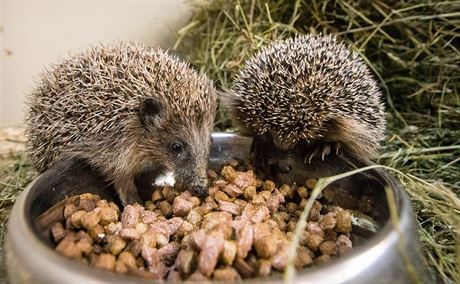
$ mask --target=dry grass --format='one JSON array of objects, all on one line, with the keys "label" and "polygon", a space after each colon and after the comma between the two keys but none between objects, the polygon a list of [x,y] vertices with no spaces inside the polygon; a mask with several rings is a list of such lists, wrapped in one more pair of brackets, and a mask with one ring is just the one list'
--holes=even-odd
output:
[{"label": "dry grass", "polygon": [[[363,57],[374,73],[386,98],[389,124],[388,136],[378,162],[397,169],[407,175],[398,177],[411,198],[417,218],[421,225],[420,235],[429,264],[447,281],[460,282],[460,232],[458,226],[460,222],[460,67],[460,1],[381,1],[307,0],[285,1],[240,0],[234,1],[216,0],[212,1],[192,1],[196,6],[196,14],[181,31],[175,47],[177,52],[199,69],[209,75],[220,89],[230,89],[233,75],[240,69],[246,58],[271,41],[285,38],[304,33],[330,33],[335,34]],[[219,109],[215,127],[220,130],[233,129],[225,110]]]},{"label": "dry grass", "polygon": [[4,266],[3,247],[3,243],[6,232],[6,228],[8,220],[8,217],[15,200],[20,193],[33,179],[36,175],[36,173],[27,161],[23,152],[15,152],[5,155],[0,155],[0,245],[0,283],[6,283],[6,274]]}]

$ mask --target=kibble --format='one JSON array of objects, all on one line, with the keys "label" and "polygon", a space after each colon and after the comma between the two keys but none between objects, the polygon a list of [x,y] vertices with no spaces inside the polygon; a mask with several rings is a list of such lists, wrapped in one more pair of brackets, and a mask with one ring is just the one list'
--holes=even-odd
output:
[{"label": "kibble", "polygon": [[[199,198],[187,192],[179,192],[170,187],[156,188],[144,207],[138,204],[127,205],[121,213],[116,204],[91,194],[84,194],[64,207],[65,221],[52,226],[51,234],[57,245],[56,250],[65,256],[102,269],[146,277],[173,281],[200,280],[238,281],[243,278],[262,277],[270,276],[274,270],[282,272],[286,268],[289,246],[299,218],[307,202],[309,190],[315,186],[317,179],[308,179],[303,186],[285,184],[277,185],[273,180],[262,180],[256,177],[252,171],[238,171],[234,168],[241,165],[235,162],[222,168],[220,177],[215,171],[208,171],[211,186],[207,197]],[[349,235],[351,228],[351,212],[335,206],[323,207],[319,201],[315,201],[308,217],[308,224],[301,236],[294,265],[299,269],[324,263],[349,251],[353,247]]]},{"label": "kibble", "polygon": [[74,228],[81,228],[82,226],[81,220],[84,214],[85,216],[86,212],[85,210],[79,210],[77,211],[71,215],[70,220],[71,223]]}]

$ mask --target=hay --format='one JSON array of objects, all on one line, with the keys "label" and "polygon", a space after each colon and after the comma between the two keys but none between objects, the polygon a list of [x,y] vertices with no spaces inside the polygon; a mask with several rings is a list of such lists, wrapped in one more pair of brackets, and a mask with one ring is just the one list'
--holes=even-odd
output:
[{"label": "hay", "polygon": [[[197,11],[188,24],[180,30],[175,50],[197,68],[211,77],[219,88],[226,90],[231,87],[232,78],[247,58],[263,46],[274,40],[283,39],[302,33],[330,33],[335,34],[363,57],[374,73],[386,98],[388,109],[388,139],[384,142],[382,154],[377,161],[404,172],[407,176],[398,176],[410,197],[418,220],[422,227],[420,233],[429,265],[436,270],[444,281],[460,282],[460,198],[460,95],[460,1],[349,1],[340,0],[282,1],[242,0],[236,1],[217,0],[213,1],[193,1]],[[216,130],[234,130],[224,109],[219,109],[216,124]]]},{"label": "hay", "polygon": [[6,283],[6,273],[4,265],[3,246],[4,239],[6,232],[6,228],[10,211],[19,193],[36,177],[36,173],[26,159],[23,150],[18,152],[14,152],[7,154],[0,155],[0,283]]}]

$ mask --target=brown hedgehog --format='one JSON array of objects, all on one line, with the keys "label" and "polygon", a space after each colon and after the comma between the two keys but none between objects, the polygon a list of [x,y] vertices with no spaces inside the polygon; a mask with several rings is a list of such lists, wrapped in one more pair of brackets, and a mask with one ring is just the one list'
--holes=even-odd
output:
[{"label": "brown hedgehog", "polygon": [[53,66],[42,74],[39,83],[28,98],[28,111],[26,119],[28,141],[27,150],[36,168],[42,172],[48,169],[59,159],[73,159],[84,161],[100,171],[115,187],[123,204],[129,204],[140,200],[134,180],[141,172],[150,171],[160,174],[156,184],[169,183],[183,189],[188,188],[201,195],[207,192],[206,170],[216,107],[216,92],[210,80],[194,71],[185,63],[159,49],[148,48],[136,43],[119,43],[110,45],[93,47]]},{"label": "brown hedgehog", "polygon": [[351,52],[333,37],[318,35],[305,35],[274,43],[263,49],[248,60],[235,79],[232,90],[228,95],[227,102],[245,133],[255,136],[255,143],[264,145],[266,151],[267,144],[272,143],[278,150],[285,151],[300,145],[311,149],[305,160],[308,163],[314,156],[323,158],[333,150],[338,153],[339,149],[350,152],[364,159],[369,159],[374,155],[379,147],[379,141],[383,139],[385,130],[384,107],[378,87],[369,70],[357,53]]}]

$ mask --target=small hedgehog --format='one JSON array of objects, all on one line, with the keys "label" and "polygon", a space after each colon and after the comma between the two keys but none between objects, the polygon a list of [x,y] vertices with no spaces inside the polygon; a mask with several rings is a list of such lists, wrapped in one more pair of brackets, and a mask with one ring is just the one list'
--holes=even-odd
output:
[{"label": "small hedgehog", "polygon": [[305,160],[309,163],[313,157],[323,158],[331,152],[348,151],[365,159],[373,157],[379,146],[379,141],[383,139],[385,126],[384,107],[378,87],[369,70],[357,53],[351,52],[334,37],[318,35],[305,35],[274,43],[263,49],[248,60],[235,79],[233,87],[227,98],[227,102],[243,132],[255,137],[255,143],[272,143],[277,149],[285,151],[300,145],[311,149]]},{"label": "small hedgehog", "polygon": [[58,64],[43,73],[38,84],[28,98],[28,112],[26,116],[27,151],[37,169],[42,172],[48,169],[59,159],[73,159],[85,162],[97,169],[113,184],[124,206],[140,200],[134,180],[141,173],[147,171],[158,173],[157,184],[168,183],[183,189],[190,189],[199,195],[207,194],[207,164],[214,118],[217,104],[217,95],[211,81],[190,68],[187,64],[159,49],[148,48],[136,43],[118,43],[93,47]]}]

